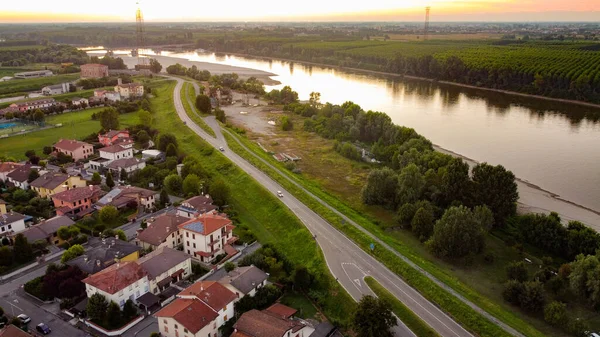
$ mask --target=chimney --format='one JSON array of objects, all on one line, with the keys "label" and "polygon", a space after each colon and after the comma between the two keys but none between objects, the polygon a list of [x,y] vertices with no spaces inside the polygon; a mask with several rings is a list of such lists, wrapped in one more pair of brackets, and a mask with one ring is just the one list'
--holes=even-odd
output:
[{"label": "chimney", "polygon": [[122,80],[123,79],[119,78],[116,80],[118,81],[118,85],[122,85]]},{"label": "chimney", "polygon": [[93,186],[95,185],[89,185],[89,189],[92,190],[93,190]]}]

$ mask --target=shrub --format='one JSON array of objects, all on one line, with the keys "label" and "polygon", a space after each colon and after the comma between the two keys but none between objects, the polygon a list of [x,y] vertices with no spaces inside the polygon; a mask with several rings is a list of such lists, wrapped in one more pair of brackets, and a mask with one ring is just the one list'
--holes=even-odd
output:
[{"label": "shrub", "polygon": [[567,310],[565,304],[557,301],[554,301],[545,306],[544,311],[544,320],[551,325],[558,327],[563,327],[563,328],[567,325],[568,321]]},{"label": "shrub", "polygon": [[515,280],[521,282],[525,282],[528,278],[528,271],[526,266],[524,262],[522,261],[518,261],[520,262],[513,262],[509,264],[506,268],[506,270],[507,276],[509,280]]}]

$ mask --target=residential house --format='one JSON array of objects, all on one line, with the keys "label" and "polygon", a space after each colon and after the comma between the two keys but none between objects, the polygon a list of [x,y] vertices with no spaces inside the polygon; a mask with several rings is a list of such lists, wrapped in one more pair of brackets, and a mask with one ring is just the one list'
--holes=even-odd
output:
[{"label": "residential house", "polygon": [[191,257],[183,252],[166,247],[162,247],[140,258],[137,262],[147,273],[151,293],[157,295],[172,284],[187,278],[192,273],[191,264]]},{"label": "residential house", "polygon": [[263,287],[267,284],[268,274],[254,266],[247,266],[243,267],[238,267],[219,280],[219,282],[227,287],[239,296],[254,296],[257,290]]},{"label": "residential house", "polygon": [[81,72],[81,78],[100,78],[107,77],[109,76],[108,67],[108,66],[100,64],[85,64],[80,66]]},{"label": "residential house", "polygon": [[30,337],[32,336],[28,333],[27,333],[21,329],[11,324],[7,324],[4,328],[0,329],[0,337]]},{"label": "residential house", "polygon": [[205,303],[214,310],[218,315],[217,320],[217,326],[223,325],[226,321],[234,316],[234,303],[239,300],[239,297],[226,287],[218,282],[212,281],[200,281],[193,284],[189,287],[185,289],[177,295],[178,298],[187,299],[197,298]]},{"label": "residential house", "polygon": [[38,109],[44,110],[56,105],[56,102],[54,98],[46,98],[18,103],[10,104],[6,112],[23,112]]},{"label": "residential house", "polygon": [[36,191],[40,197],[48,198],[54,194],[68,190],[72,188],[83,187],[87,186],[87,182],[78,176],[72,176],[58,172],[48,172],[30,183],[30,187]]},{"label": "residential house", "polygon": [[105,146],[110,146],[116,143],[118,141],[116,140],[125,139],[130,139],[130,135],[128,130],[111,130],[103,134],[99,134],[98,137],[99,142]]},{"label": "residential house", "polygon": [[181,236],[180,237],[178,226],[188,220],[188,219],[173,213],[166,213],[154,218],[147,219],[147,228],[140,232],[136,238],[136,244],[145,249],[151,249],[155,250],[161,247],[177,248],[180,245],[182,245]]},{"label": "residential house", "polygon": [[118,79],[118,83],[115,87],[114,90],[119,93],[121,97],[126,99],[130,98],[139,97],[143,96],[144,92],[144,86],[139,83],[133,83],[123,84],[120,78]]},{"label": "residential house", "polygon": [[15,73],[13,76],[16,78],[23,79],[31,78],[46,77],[51,76],[53,75],[52,71],[48,70],[40,70],[36,71],[32,71]]},{"label": "residential house", "polygon": [[48,244],[57,245],[61,245],[64,241],[58,237],[57,231],[61,227],[67,227],[71,226],[75,224],[71,219],[65,216],[56,216],[52,218],[42,222],[37,225],[27,228],[22,234],[26,237],[29,242],[33,242],[41,240],[45,240]]},{"label": "residential house", "polygon": [[137,261],[140,255],[141,248],[131,243],[114,238],[106,238],[102,240],[101,245],[86,251],[84,255],[78,257],[67,262],[68,265],[77,267],[88,274],[94,274],[118,262]]},{"label": "residential house", "polygon": [[114,205],[118,210],[131,205],[131,202],[135,202],[139,208],[140,206],[145,210],[149,210],[153,209],[156,201],[159,197],[159,193],[154,191],[132,186],[120,186],[116,187],[96,202],[96,205],[99,209],[108,205]]},{"label": "residential house", "polygon": [[121,97],[119,93],[118,92],[102,90],[96,90],[94,91],[94,95],[93,97],[95,101],[102,101],[107,100],[113,102],[120,101]]},{"label": "residential house", "polygon": [[65,139],[60,139],[54,146],[55,150],[64,154],[72,157],[76,161],[85,159],[93,155],[93,146],[90,144],[81,141]]},{"label": "residential house", "polygon": [[315,329],[302,321],[294,319],[290,317],[282,317],[281,312],[287,313],[296,311],[295,309],[289,308],[279,304],[277,308],[271,308],[261,311],[254,309],[242,314],[234,325],[234,331],[231,337],[248,337],[252,336],[269,337],[308,337]]},{"label": "residential house", "polygon": [[79,107],[83,105],[84,107],[89,106],[89,100],[85,98],[75,97],[73,98],[72,98],[71,102],[74,107]]},{"label": "residential house", "polygon": [[106,297],[109,302],[113,301],[118,304],[122,308],[127,300],[135,301],[138,298],[149,291],[149,283],[147,273],[141,266],[134,261],[129,261],[125,262],[119,262],[82,280],[86,287],[86,293],[88,298],[98,293]]},{"label": "residential house", "polygon": [[25,222],[26,216],[16,212],[12,212],[0,215],[0,236],[4,237],[5,236],[11,236],[15,234],[19,233],[25,230]]},{"label": "residential house", "polygon": [[23,164],[12,162],[4,162],[0,163],[0,180],[5,181],[7,181],[7,175],[12,172],[16,169],[21,166],[23,166]]},{"label": "residential house", "polygon": [[0,215],[8,213],[7,212],[6,202],[5,201],[0,199]]},{"label": "residential house", "polygon": [[35,169],[32,165],[28,164],[19,167],[14,170],[7,175],[7,185],[11,185],[25,190],[29,188],[29,184],[28,180],[30,172]]},{"label": "residential house", "polygon": [[206,214],[190,220],[178,226],[184,245],[184,251],[188,254],[198,258],[203,262],[210,262],[217,256],[226,252],[226,245],[231,249],[233,248],[229,245],[234,242],[237,238],[233,236],[232,232],[235,227],[230,220],[223,216],[215,214]]},{"label": "residential house", "polygon": [[70,91],[70,86],[71,84],[67,82],[68,83],[63,83],[54,85],[46,86],[41,89],[42,94],[47,96],[51,95],[55,95],[67,93]]},{"label": "residential house", "polygon": [[110,160],[115,160],[125,158],[133,158],[133,143],[125,143],[123,144],[117,144],[106,147],[99,149],[100,158],[104,158]]},{"label": "residential house", "polygon": [[130,173],[142,169],[146,166],[146,163],[138,158],[133,157],[131,158],[123,158],[112,161],[106,165],[107,169],[113,172],[113,177],[120,174],[121,170],[125,170],[126,173]]},{"label": "residential house", "polygon": [[99,186],[90,185],[86,187],[79,187],[68,190],[52,195],[52,199],[55,207],[57,215],[80,216],[92,213],[95,209],[91,206],[100,199],[105,194]]},{"label": "residential house", "polygon": [[195,218],[203,214],[211,212],[215,212],[218,208],[218,206],[213,205],[213,201],[211,197],[207,194],[205,195],[195,196],[189,199],[183,201],[177,209],[177,214],[189,218]]}]

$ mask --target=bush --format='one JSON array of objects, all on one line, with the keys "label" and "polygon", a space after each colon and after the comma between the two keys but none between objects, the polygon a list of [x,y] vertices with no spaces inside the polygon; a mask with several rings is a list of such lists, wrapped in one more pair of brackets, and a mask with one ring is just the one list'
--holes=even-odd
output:
[{"label": "bush", "polygon": [[26,292],[43,301],[45,301],[49,300],[45,294],[44,296],[43,289],[43,276],[42,276],[35,278],[28,282],[24,284],[24,289]]},{"label": "bush", "polygon": [[504,285],[504,289],[502,293],[504,299],[508,302],[515,305],[519,305],[521,297],[524,291],[524,287],[522,283],[515,280],[508,280]]},{"label": "bush", "polygon": [[230,272],[234,270],[235,268],[235,264],[231,262],[227,262],[226,264],[225,262],[224,268],[226,272]]},{"label": "bush", "polygon": [[568,321],[567,310],[565,304],[557,301],[554,301],[545,306],[544,311],[544,320],[551,325],[556,327],[563,328],[567,325]]},{"label": "bush", "polygon": [[509,264],[506,268],[506,270],[507,276],[509,280],[515,280],[521,282],[525,282],[528,278],[528,271],[526,266],[524,262],[522,261],[518,261],[520,262],[513,262]]}]

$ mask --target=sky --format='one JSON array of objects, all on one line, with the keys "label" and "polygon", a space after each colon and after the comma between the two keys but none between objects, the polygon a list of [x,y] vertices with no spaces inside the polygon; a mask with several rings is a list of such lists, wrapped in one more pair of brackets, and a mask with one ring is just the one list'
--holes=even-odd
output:
[{"label": "sky", "polygon": [[[141,0],[140,4],[146,21],[152,22],[179,21],[381,21],[424,21],[424,7],[431,6],[431,22],[465,21],[600,21],[600,0],[343,0],[305,0],[296,2],[276,0],[231,0],[225,1],[169,0]],[[38,0],[16,1],[2,0],[0,15],[0,22],[130,22],[135,20],[136,0],[77,1],[73,0]]]}]

